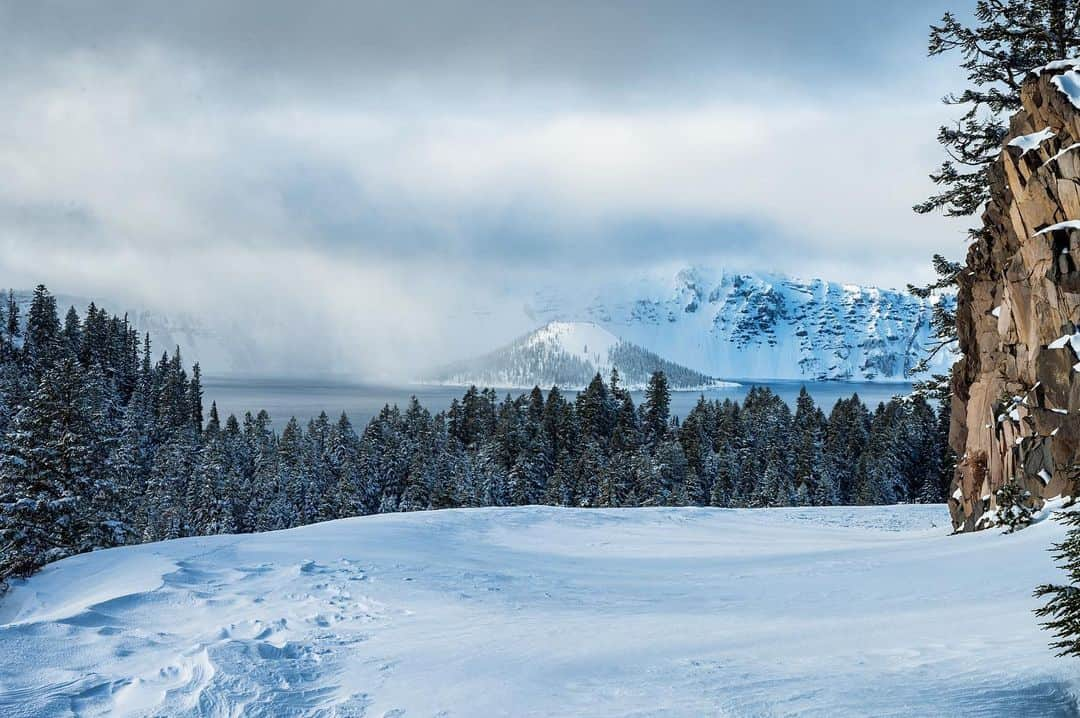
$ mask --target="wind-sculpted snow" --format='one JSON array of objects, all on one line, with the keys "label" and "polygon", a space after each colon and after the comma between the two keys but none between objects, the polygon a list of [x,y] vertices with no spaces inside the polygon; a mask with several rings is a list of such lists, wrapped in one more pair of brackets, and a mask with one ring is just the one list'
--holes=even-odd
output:
[{"label": "wind-sculpted snow", "polygon": [[1072,663],[1053,658],[1032,615],[1031,587],[1056,575],[1046,548],[1064,532],[1050,521],[1008,537],[994,532],[949,537],[947,511],[941,506],[752,510],[669,509],[579,510],[532,508],[464,510],[365,517],[258,535],[186,539],[75,556],[48,567],[0,601],[0,715],[331,716],[937,716],[1078,715],[1072,694],[1080,685]]}]

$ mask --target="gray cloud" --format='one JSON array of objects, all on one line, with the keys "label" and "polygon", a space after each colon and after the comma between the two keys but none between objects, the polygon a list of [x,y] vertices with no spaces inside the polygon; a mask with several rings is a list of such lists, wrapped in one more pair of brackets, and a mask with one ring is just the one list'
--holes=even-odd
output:
[{"label": "gray cloud", "polygon": [[229,2],[0,2],[0,77],[6,109],[0,117],[0,272],[17,286],[46,281],[73,293],[98,293],[195,311],[274,312],[297,317],[324,316],[362,369],[401,366],[403,354],[466,353],[452,320],[495,305],[501,309],[496,335],[519,332],[519,293],[554,274],[575,283],[650,266],[702,262],[897,285],[926,276],[931,251],[958,255],[963,248],[959,222],[914,216],[908,207],[930,190],[924,173],[940,159],[932,135],[947,113],[936,100],[954,85],[956,73],[923,58],[926,25],[940,13],[939,2],[572,2],[514,4],[505,2],[303,3],[236,0]]},{"label": "gray cloud", "polygon": [[815,72],[840,68],[850,76],[865,76],[886,66],[914,40],[923,43],[926,24],[940,15],[940,2],[925,0],[868,3],[857,0],[820,0],[810,3],[787,0],[712,0],[630,1],[562,0],[540,3],[514,3],[490,0],[367,2],[260,0],[191,0],[187,2],[123,0],[89,3],[72,0],[40,0],[34,3],[6,2],[0,9],[6,54],[35,61],[43,54],[131,52],[149,47],[165,48],[194,65],[230,72],[237,85],[291,83],[348,88],[363,79],[395,80],[407,86],[428,86],[436,79],[462,75],[471,83],[481,76],[514,84],[543,82],[633,93],[646,89],[713,86],[716,80],[755,71]]}]

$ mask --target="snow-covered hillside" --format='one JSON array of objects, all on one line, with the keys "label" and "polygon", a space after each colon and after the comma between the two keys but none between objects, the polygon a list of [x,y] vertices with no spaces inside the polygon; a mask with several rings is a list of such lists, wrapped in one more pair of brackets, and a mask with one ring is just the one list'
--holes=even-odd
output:
[{"label": "snow-covered hillside", "polygon": [[606,329],[592,322],[567,322],[553,321],[504,347],[479,358],[458,362],[432,371],[423,379],[429,382],[465,386],[471,385],[522,388],[557,385],[569,389],[582,389],[598,372],[606,379],[613,367],[618,369],[625,388],[643,388],[654,371],[664,371],[673,389],[696,389],[708,386],[734,386],[697,371],[675,364],[643,348],[624,341]]},{"label": "snow-covered hillside", "polygon": [[1010,536],[992,532],[949,537],[947,512],[941,505],[900,507],[754,510],[663,509],[581,510],[542,508],[463,510],[364,517],[267,534],[184,539],[77,556],[54,564],[0,600],[0,713],[15,716],[696,716],[1076,716],[1076,662],[1054,658],[1033,614],[1032,586],[1058,576],[1046,548],[1064,532],[1051,521]]},{"label": "snow-covered hillside", "polygon": [[[722,272],[696,267],[678,272],[673,279],[648,277],[606,288],[584,288],[575,294],[565,288],[538,293],[526,311],[536,321],[589,321],[598,323],[622,339],[648,349],[672,361],[716,377],[870,381],[905,380],[907,371],[923,356],[923,348],[932,344],[930,333],[931,302],[903,292],[814,280],[804,281],[778,275]],[[935,370],[943,370],[953,359],[942,352]]]}]

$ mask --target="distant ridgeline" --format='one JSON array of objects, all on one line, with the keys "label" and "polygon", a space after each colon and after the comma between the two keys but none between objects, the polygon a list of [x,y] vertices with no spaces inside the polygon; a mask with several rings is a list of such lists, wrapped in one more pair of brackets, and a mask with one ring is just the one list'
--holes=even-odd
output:
[{"label": "distant ridgeline", "polygon": [[[534,321],[590,322],[622,339],[655,352],[666,359],[713,376],[787,379],[869,381],[904,381],[933,343],[930,321],[936,302],[953,303],[952,296],[923,299],[906,292],[813,280],[801,280],[781,275],[724,271],[720,269],[696,266],[683,269],[673,276],[646,277],[609,286],[553,287],[535,294],[526,311]],[[943,351],[930,369],[944,372],[956,357]]]},{"label": "distant ridgeline", "polygon": [[669,416],[669,382],[662,371],[649,376],[645,402],[638,408],[614,371],[607,383],[597,373],[573,402],[556,389],[499,398],[495,390],[471,388],[446,411],[433,415],[413,398],[404,411],[387,405],[358,436],[345,415],[332,422],[324,413],[303,427],[294,418],[276,435],[265,412],[221,420],[213,406],[204,418],[199,368],[186,373],[178,350],[153,361],[152,348],[126,322],[91,305],[82,317],[72,308],[61,322],[54,297],[38,286],[23,326],[13,299],[0,308],[0,584],[66,556],[103,547],[195,535],[272,530],[354,515],[439,508],[542,503],[583,507],[679,505],[754,506],[939,501],[952,465],[942,448],[949,417],[920,399],[895,399],[871,412],[856,397],[838,402],[827,417],[804,391],[794,413],[769,389],[753,388],[743,403],[701,401],[681,422]]}]

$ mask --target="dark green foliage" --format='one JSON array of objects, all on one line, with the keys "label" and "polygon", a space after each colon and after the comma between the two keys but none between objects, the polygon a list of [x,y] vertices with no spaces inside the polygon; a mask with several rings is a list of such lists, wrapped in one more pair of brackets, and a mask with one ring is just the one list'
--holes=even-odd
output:
[{"label": "dark green foliage", "polygon": [[1048,619],[1042,625],[1059,639],[1050,644],[1061,656],[1080,656],[1080,512],[1070,512],[1057,515],[1058,520],[1071,527],[1064,541],[1053,547],[1054,557],[1067,576],[1067,584],[1045,584],[1037,587],[1034,594],[1038,598],[1049,598],[1046,604],[1036,611],[1037,616]]},{"label": "dark green foliage", "polygon": [[714,383],[715,379],[706,375],[662,358],[655,354],[635,345],[620,341],[611,351],[609,359],[612,363],[622,367],[625,373],[624,380],[631,386],[641,386],[657,373],[662,373],[667,379],[669,383],[684,390],[698,388]]},{"label": "dark green foliage", "polygon": [[[1007,135],[1007,117],[1021,108],[1020,87],[1027,73],[1052,61],[1072,58],[1080,47],[1080,0],[977,0],[971,24],[949,11],[930,31],[928,51],[930,56],[957,54],[968,84],[961,92],[947,95],[943,102],[960,110],[955,123],[940,127],[937,137],[947,157],[931,179],[941,190],[913,208],[921,214],[941,210],[951,217],[971,216],[989,200],[989,173]],[[930,358],[957,339],[954,304],[941,301],[935,306],[932,321],[936,342],[911,374],[925,372]],[[927,286],[908,288],[919,297],[954,288],[962,265],[935,254],[933,260],[938,279]],[[916,387],[936,399],[945,400],[950,392],[949,376],[937,374]],[[971,230],[972,237],[978,237],[982,230]]]},{"label": "dark green foliage", "polygon": [[[947,351],[957,343],[956,304],[954,293],[963,264],[948,260],[939,254],[934,254],[933,263],[937,279],[929,284],[919,286],[908,284],[908,291],[921,298],[928,298],[936,294],[942,294],[933,306],[930,320],[933,343],[926,348],[922,358],[908,370],[908,376],[917,376],[926,373],[929,369],[931,361],[942,351]],[[947,403],[951,397],[951,384],[949,374],[936,374],[915,383],[915,392],[941,403]]]},{"label": "dark green foliage", "polygon": [[95,508],[109,505],[114,490],[97,482],[93,440],[94,399],[79,375],[74,360],[66,359],[57,366],[45,369],[26,407],[17,414],[8,432],[0,460],[0,566],[0,581],[9,576],[26,576],[46,563],[103,545],[110,545],[113,539],[109,518],[95,514]]},{"label": "dark green foliage", "polygon": [[659,441],[666,436],[670,415],[670,392],[666,376],[661,372],[657,371],[652,374],[646,389],[642,425],[647,439],[651,441]]},{"label": "dark green foliage", "polygon": [[1033,517],[1032,494],[1021,485],[1015,477],[1010,477],[1003,487],[996,492],[997,511],[994,518],[997,526],[1006,528],[1006,533],[1011,533],[1024,528],[1031,523]]},{"label": "dark green foliage", "polygon": [[56,301],[43,285],[37,285],[28,313],[22,353],[27,365],[37,377],[53,365],[61,356],[63,346]]},{"label": "dark green foliage", "polygon": [[914,208],[921,213],[942,209],[950,216],[967,216],[976,213],[989,197],[988,167],[1000,150],[1007,131],[1005,118],[1020,108],[1020,87],[1025,75],[1033,69],[1054,60],[1072,58],[1080,46],[1080,3],[1075,0],[977,0],[973,24],[967,25],[952,13],[946,13],[939,24],[931,27],[929,50],[930,56],[957,53],[969,84],[958,94],[946,95],[944,102],[962,109],[954,125],[940,127],[938,138],[948,158],[931,178],[942,190]]},{"label": "dark green foliage", "polygon": [[[453,363],[438,370],[428,379],[441,383],[456,383],[462,376],[474,377],[478,380],[513,386],[525,381],[536,381],[570,387],[586,387],[596,372],[592,363],[578,356],[568,353],[558,344],[534,343],[525,336],[509,346],[476,359]],[[715,383],[715,378],[666,360],[642,347],[625,342],[619,342],[610,348],[604,360],[622,368],[624,372],[623,381],[632,386],[644,386],[651,375],[657,371],[665,373],[672,385],[684,389],[698,388]]]}]

